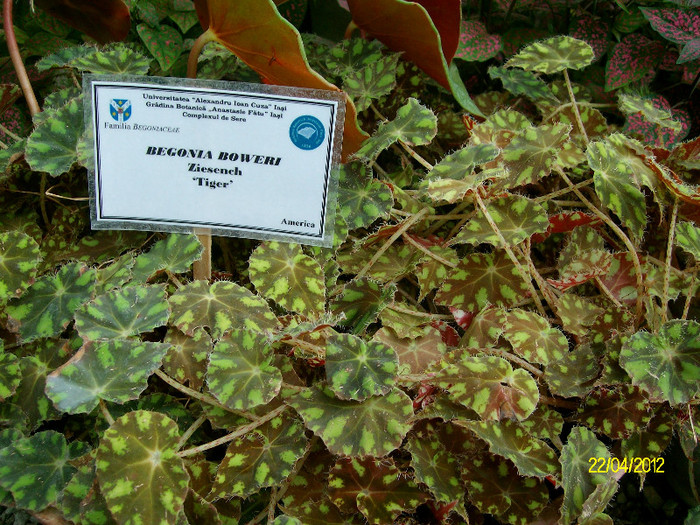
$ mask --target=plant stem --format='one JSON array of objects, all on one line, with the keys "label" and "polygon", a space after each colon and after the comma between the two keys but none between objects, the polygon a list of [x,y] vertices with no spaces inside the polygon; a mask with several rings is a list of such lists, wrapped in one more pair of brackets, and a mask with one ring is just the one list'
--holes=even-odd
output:
[{"label": "plant stem", "polygon": [[662,304],[661,322],[663,325],[667,320],[668,306],[668,296],[670,280],[671,257],[672,257],[676,223],[678,208],[678,199],[675,197],[669,229],[665,265],[662,298],[661,297]]},{"label": "plant stem", "polygon": [[3,22],[6,41],[9,53],[29,110],[32,117],[41,111],[22,60],[16,38],[13,25],[13,13],[12,15],[13,4],[12,0],[3,0]]},{"label": "plant stem", "polygon": [[535,376],[539,378],[543,376],[543,372],[535,367],[525,360],[506,351],[498,349],[492,348],[487,349],[480,349],[480,351],[491,355],[504,358],[517,364],[522,368],[528,371]]},{"label": "plant stem", "polygon": [[399,143],[410,156],[429,171],[433,170],[433,165],[431,164],[414,150],[408,144],[401,140],[399,140]]},{"label": "plant stem", "polygon": [[506,252],[511,261],[515,266],[522,279],[526,282],[536,306],[541,315],[546,318],[547,316],[543,305],[530,277],[530,272],[525,270],[520,263],[493,219],[477,191],[472,192],[477,203],[487,221],[498,238],[503,248]]},{"label": "plant stem", "polygon": [[47,230],[50,226],[50,222],[46,208],[46,193],[47,175],[46,173],[42,173],[40,181],[40,190],[39,195],[40,203],[40,207],[43,221]]},{"label": "plant stem", "polygon": [[599,218],[609,227],[613,230],[624,243],[631,255],[636,274],[636,279],[637,295],[635,308],[637,324],[641,321],[643,314],[643,307],[644,285],[641,264],[637,250],[627,235],[605,214],[595,206],[582,194],[578,188],[574,188],[572,182],[560,167],[556,166],[553,168],[572,189],[580,200]]},{"label": "plant stem", "polygon": [[696,273],[693,273],[692,278],[691,276],[691,281],[688,292],[686,295],[686,299],[683,312],[682,319],[686,320],[689,312],[690,305],[694,296],[693,295],[693,291],[695,287]]},{"label": "plant stem", "polygon": [[[193,263],[193,276],[194,280],[200,280],[209,281],[211,278],[211,231],[208,229],[195,229],[195,233],[204,247],[201,259]],[[211,31],[207,30],[196,39],[188,56],[187,73],[188,78],[196,78],[197,74],[197,65],[199,56],[205,45],[215,39],[214,35]]]},{"label": "plant stem", "polygon": [[112,426],[115,422],[114,418],[111,415],[108,409],[104,400],[100,398],[99,402],[99,406],[102,413],[109,426]]},{"label": "plant stem", "polygon": [[403,232],[402,237],[403,239],[430,257],[444,265],[455,269],[458,265],[449,261],[438,255],[432,252],[427,248],[416,241],[410,237],[411,236]]},{"label": "plant stem", "polygon": [[256,420],[246,425],[240,427],[235,431],[227,435],[210,442],[204,444],[193,448],[184,450],[177,453],[180,458],[194,455],[219,446],[229,442],[250,432],[256,428],[273,419],[282,413],[287,407],[286,405],[282,405]]},{"label": "plant stem", "polygon": [[17,141],[21,140],[21,137],[12,132],[5,126],[1,124],[0,125],[0,131]]},{"label": "plant stem", "polygon": [[[556,191],[540,197],[533,199],[535,203],[538,203],[550,200],[556,197],[572,192],[574,190],[570,187],[566,187]],[[574,185],[574,188],[578,188],[590,185],[594,181],[593,177]]]},{"label": "plant stem", "polygon": [[588,145],[589,139],[585,130],[575,98],[570,80],[567,69],[563,69],[563,73],[569,96],[571,100],[575,118],[580,131],[585,143]]},{"label": "plant stem", "polygon": [[397,230],[386,242],[372,257],[368,262],[358,273],[354,279],[359,279],[364,276],[367,272],[397,239],[414,224],[422,219],[426,215],[428,210],[427,208],[423,208],[417,213],[403,223]]},{"label": "plant stem", "polygon": [[206,415],[202,415],[185,431],[176,445],[176,449],[178,450],[183,447],[188,440],[194,433],[207,419]]}]

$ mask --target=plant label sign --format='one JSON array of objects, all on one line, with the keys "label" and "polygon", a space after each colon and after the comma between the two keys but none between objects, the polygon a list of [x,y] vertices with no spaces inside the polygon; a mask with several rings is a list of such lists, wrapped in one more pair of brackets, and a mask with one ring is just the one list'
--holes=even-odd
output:
[{"label": "plant label sign", "polygon": [[132,229],[158,231],[209,232],[219,235],[278,240],[323,246],[332,245],[337,181],[345,106],[344,95],[339,92],[250,84],[184,79],[85,75],[84,80],[86,128],[92,132],[94,156],[90,179],[91,215],[93,229]]}]

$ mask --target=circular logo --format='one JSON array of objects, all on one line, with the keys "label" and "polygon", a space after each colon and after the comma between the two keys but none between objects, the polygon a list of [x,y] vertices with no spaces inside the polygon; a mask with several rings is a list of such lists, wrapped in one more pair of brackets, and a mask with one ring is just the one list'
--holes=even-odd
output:
[{"label": "circular logo", "polygon": [[323,125],[320,120],[313,116],[309,115],[305,115],[296,118],[291,124],[289,132],[292,143],[299,148],[305,150],[312,150],[321,145],[325,137],[325,130]]}]

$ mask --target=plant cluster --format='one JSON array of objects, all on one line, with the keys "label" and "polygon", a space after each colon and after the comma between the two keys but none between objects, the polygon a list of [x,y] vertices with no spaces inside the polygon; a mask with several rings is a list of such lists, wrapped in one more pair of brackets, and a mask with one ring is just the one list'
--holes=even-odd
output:
[{"label": "plant cluster", "polygon": [[[372,0],[325,1],[135,0],[74,3],[67,0],[35,0],[36,6],[17,5],[10,43],[17,42],[42,110],[25,89],[28,114],[8,58],[2,68],[0,181],[0,496],[5,521],[118,525],[271,523],[278,524],[504,523],[519,524],[697,523],[700,518],[700,452],[696,427],[700,412],[700,321],[697,301],[700,265],[700,146],[697,101],[691,98],[700,73],[700,14],[695,0],[665,2],[496,0],[491,2]],[[193,279],[192,265],[204,251],[196,235],[90,230],[86,171],[92,156],[89,132],[84,129],[80,77],[83,72],[240,80],[342,90],[349,96],[333,248],[214,238],[211,279]],[[654,469],[663,470],[677,497],[654,503]],[[641,489],[650,501],[640,508],[634,499]]]}]

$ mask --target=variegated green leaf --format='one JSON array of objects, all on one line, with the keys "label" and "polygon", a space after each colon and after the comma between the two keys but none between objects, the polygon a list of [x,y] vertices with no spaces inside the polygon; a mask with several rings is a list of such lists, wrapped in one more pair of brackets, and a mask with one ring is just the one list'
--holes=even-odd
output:
[{"label": "variegated green leaf", "polygon": [[346,39],[341,41],[329,50],[325,59],[325,65],[332,73],[340,78],[344,78],[351,73],[362,69],[381,59],[383,55],[382,50],[382,46],[379,41],[356,37],[351,39]]},{"label": "variegated green leaf", "polygon": [[582,427],[575,427],[570,434],[567,442],[562,451],[560,460],[562,467],[562,485],[564,489],[563,522],[569,523],[581,514],[584,503],[599,485],[606,483],[608,478],[612,477],[612,473],[604,474],[591,472],[593,464],[591,458],[610,459],[610,453],[602,442],[598,440],[592,432]]},{"label": "variegated green leaf", "polygon": [[638,95],[621,93],[619,96],[619,106],[621,111],[626,115],[631,115],[641,113],[644,120],[663,127],[672,129],[677,132],[681,130],[681,125],[680,121],[674,119],[671,111],[658,107],[652,99],[646,98]]},{"label": "variegated green leaf", "polygon": [[191,337],[175,329],[170,329],[163,341],[171,345],[163,361],[163,368],[166,373],[181,383],[188,384],[191,388],[198,390],[203,386],[208,356],[212,349],[212,339],[204,329],[196,329]]},{"label": "variegated green leaf", "polygon": [[370,168],[356,162],[343,165],[340,170],[338,194],[338,213],[346,222],[350,229],[366,227],[379,218],[387,218],[393,203],[393,196],[389,187],[372,178]]},{"label": "variegated green leaf", "polygon": [[206,377],[209,390],[217,399],[227,406],[234,409],[249,409],[269,402],[279,392],[282,381],[282,373],[272,363],[274,357],[270,342],[261,333],[236,329],[216,344],[210,354]]},{"label": "variegated green leaf", "polygon": [[375,321],[382,310],[393,301],[393,297],[396,290],[396,284],[383,285],[371,279],[361,278],[346,285],[341,295],[331,306],[332,313],[337,316],[343,316],[340,324],[351,328],[354,334],[362,333],[368,325]]},{"label": "variegated green leaf", "polygon": [[73,317],[74,313],[81,305],[89,300],[94,292],[96,272],[79,263],[69,263],[62,267],[56,275],[46,275],[33,284],[19,299],[12,300],[7,308],[7,312],[11,319],[17,323],[20,335],[26,342],[43,337],[50,337],[59,333],[63,330]]},{"label": "variegated green leaf", "polygon": [[[491,144],[478,144],[460,149],[453,153],[446,156],[438,163],[434,165],[432,170],[426,175],[426,179],[431,180],[452,179],[461,181],[465,179],[469,180],[471,177],[478,181],[478,177],[472,173],[473,169],[481,166],[496,158],[499,152],[498,148]],[[472,188],[476,188],[475,184]]]},{"label": "variegated green leaf", "polygon": [[7,353],[2,350],[3,344],[0,340],[0,402],[11,396],[19,385],[22,377],[18,358],[13,353]]},{"label": "variegated green leaf", "polygon": [[507,67],[519,67],[527,71],[535,71],[547,74],[557,73],[565,69],[582,69],[591,64],[595,57],[593,49],[587,42],[568,36],[555,36],[542,41],[536,42],[527,46],[514,56],[510,58],[506,64]]},{"label": "variegated green leaf", "polygon": [[557,99],[544,81],[530,71],[525,71],[518,69],[508,69],[504,67],[490,66],[487,72],[491,78],[501,80],[504,88],[511,93],[516,96],[524,95],[535,101],[544,99],[556,103]]},{"label": "variegated green leaf", "polygon": [[213,338],[219,338],[232,329],[244,328],[255,331],[272,330],[278,326],[278,321],[265,301],[234,282],[218,281],[210,285],[203,281],[194,281],[182,287],[168,299],[172,307],[171,322],[187,335],[192,335],[197,327],[208,327]]},{"label": "variegated green leaf", "polygon": [[676,244],[689,253],[695,258],[696,262],[700,262],[700,228],[694,225],[690,222],[679,222],[676,227]]},{"label": "variegated green leaf", "polygon": [[70,480],[63,491],[61,499],[61,509],[67,519],[81,525],[117,525],[108,508],[97,482],[94,459],[90,459],[87,463],[78,465],[78,470]]},{"label": "variegated green leaf", "polygon": [[249,273],[251,281],[263,296],[274,301],[285,309],[307,315],[317,316],[324,312],[325,306],[325,285],[324,276],[321,266],[312,258],[304,254],[298,244],[273,242],[262,242],[249,258]]},{"label": "variegated green leaf", "polygon": [[163,286],[133,286],[118,290],[112,291],[97,297],[77,310],[75,315],[76,327],[82,337],[90,340],[103,339],[122,339],[145,332],[149,332],[155,328],[166,324],[170,315],[170,311]]},{"label": "variegated green leaf", "polygon": [[411,511],[427,499],[427,495],[421,492],[414,481],[406,479],[391,460],[380,460],[372,458],[341,458],[330,471],[328,485],[331,499],[342,511],[351,512],[358,510],[365,516],[370,524],[380,525],[394,522],[395,518],[402,512]]},{"label": "variegated green leaf", "polygon": [[437,385],[449,391],[453,400],[473,410],[484,420],[498,420],[514,418],[518,420],[526,419],[534,410],[539,398],[537,384],[527,371],[513,368],[506,360],[496,356],[472,357],[465,355],[455,362],[443,363],[441,368],[436,373],[435,381]]},{"label": "variegated green leaf", "polygon": [[176,455],[180,435],[177,424],[165,415],[154,412],[138,410],[122,415],[104,434],[97,451],[97,475],[102,493],[110,511],[121,525],[168,525],[174,522],[183,507],[188,488],[189,476],[185,469],[182,459]]},{"label": "variegated green leaf", "polygon": [[95,48],[91,46],[80,45],[78,46],[74,46],[64,47],[53,53],[45,56],[34,65],[38,71],[46,71],[54,67],[65,67],[70,66],[71,62],[81,57],[95,53]]},{"label": "variegated green leaf", "polygon": [[65,65],[73,67],[81,71],[86,71],[97,74],[138,75],[143,75],[147,74],[150,67],[150,59],[134,49],[122,43],[115,43],[104,49],[93,48],[92,52],[82,53],[66,63]]},{"label": "variegated green leaf", "polygon": [[604,205],[612,210],[637,238],[641,238],[647,221],[646,206],[644,195],[634,183],[637,175],[626,162],[620,162],[619,149],[607,139],[603,141],[594,141],[589,143],[586,153],[590,167],[594,170],[594,180],[596,193]]},{"label": "variegated green leaf", "polygon": [[52,177],[56,177],[69,170],[78,157],[77,149],[79,140],[83,132],[83,108],[81,99],[73,99],[64,106],[54,111],[51,117],[37,126],[27,140],[26,153],[26,160],[34,171],[48,172]]},{"label": "variegated green leaf", "polygon": [[134,340],[109,340],[98,342],[87,342],[70,360],[50,374],[46,380],[46,393],[60,411],[71,413],[87,413],[93,410],[101,399],[121,404],[133,399],[137,399],[147,386],[147,379],[160,364],[169,346],[163,343],[145,342]]},{"label": "variegated green leaf", "polygon": [[[548,214],[542,206],[531,200],[519,195],[510,195],[488,201],[487,206],[489,215],[505,240],[510,245],[517,244],[536,233],[546,232],[549,225]],[[487,243],[501,248],[503,244],[480,209],[476,216],[467,223],[452,240],[453,244],[469,243],[475,245]]]},{"label": "variegated green leaf", "polygon": [[546,319],[533,312],[520,309],[514,309],[506,313],[506,319],[503,329],[503,335],[513,347],[514,351],[530,362],[545,365],[564,357],[568,351],[568,339],[556,328],[552,327]]},{"label": "variegated green leaf", "polygon": [[400,446],[401,442],[410,428],[408,419],[413,413],[411,399],[399,389],[393,388],[387,395],[370,398],[362,402],[338,400],[331,391],[314,388],[303,392],[287,401],[303,418],[306,426],[320,437],[332,453],[351,456],[385,456]]},{"label": "variegated green leaf", "polygon": [[667,401],[672,405],[687,403],[700,392],[700,323],[688,320],[673,320],[664,324],[656,334],[640,331],[631,336],[623,345],[620,355],[620,363],[630,376],[634,384],[638,385],[658,400]]},{"label": "variegated green leaf", "polygon": [[521,477],[510,461],[484,452],[462,464],[463,470],[462,478],[467,487],[469,500],[482,512],[497,515],[506,523],[521,525],[529,525],[544,508],[549,498],[549,493],[544,482],[534,477]]},{"label": "variegated green leaf", "polygon": [[371,396],[386,394],[394,386],[395,377],[398,372],[398,359],[394,349],[384,344],[373,341],[366,342],[360,338],[349,334],[339,334],[329,337],[326,348],[326,360],[325,367],[330,389],[341,399],[362,401]]},{"label": "variegated green leaf", "polygon": [[203,246],[194,234],[169,234],[166,238],[155,243],[147,253],[140,254],[136,259],[133,269],[133,281],[138,282],[144,282],[160,270],[167,270],[173,273],[182,273],[188,271],[193,262],[199,259],[203,251]]},{"label": "variegated green leaf", "polygon": [[18,507],[38,512],[53,504],[76,470],[69,462],[88,451],[82,442],[67,443],[65,437],[59,433],[51,430],[37,433],[29,437],[20,439],[0,450],[0,487],[11,492]]},{"label": "variegated green leaf", "polygon": [[435,439],[424,439],[422,435],[409,437],[406,448],[411,453],[412,459],[411,463],[417,480],[426,485],[437,500],[444,503],[449,503],[463,498],[464,490],[460,481],[457,458],[449,452],[443,449],[441,443]]},{"label": "variegated green leaf", "polygon": [[167,71],[171,68],[182,52],[183,46],[183,37],[175,28],[165,24],[154,27],[144,23],[140,23],[136,28],[138,33],[146,47],[157,61],[163,71]]},{"label": "variegated green leaf", "polygon": [[246,497],[257,492],[262,488],[277,485],[289,476],[297,460],[303,455],[307,441],[301,421],[285,416],[278,416],[244,436],[236,439],[229,445],[225,455],[218,468],[210,496],[214,498]]},{"label": "variegated green leaf", "polygon": [[560,471],[557,456],[552,448],[543,441],[533,437],[518,422],[511,420],[501,421],[458,421],[459,425],[466,427],[481,439],[487,442],[491,451],[512,461],[516,466],[520,474],[524,476],[533,476],[541,478],[548,476],[560,478]]},{"label": "variegated green leaf", "polygon": [[549,363],[545,370],[544,377],[553,393],[565,397],[582,397],[592,389],[593,382],[597,377],[600,370],[600,364],[589,345],[579,345],[571,352],[567,353],[560,359]]},{"label": "variegated green leaf", "polygon": [[366,158],[371,160],[377,157],[379,153],[398,141],[402,141],[411,146],[429,144],[437,133],[437,118],[430,109],[422,105],[415,98],[409,98],[407,103],[398,110],[393,121],[382,123],[371,137],[365,141],[355,155],[360,158]]},{"label": "variegated green leaf", "polygon": [[486,254],[471,254],[465,257],[455,269],[448,271],[448,277],[443,283],[436,297],[436,302],[448,306],[452,306],[467,311],[479,311],[489,303],[501,306],[512,306],[524,297],[528,289],[527,284],[523,279],[529,277],[520,275],[508,257],[503,252]]},{"label": "variegated green leaf", "polygon": [[501,149],[507,145],[519,131],[523,130],[531,126],[530,122],[522,113],[509,109],[503,109],[493,113],[484,122],[474,126],[471,139],[474,144],[491,144]]},{"label": "variegated green leaf", "polygon": [[641,393],[640,389],[631,385],[622,385],[615,389],[602,388],[596,391],[587,397],[583,405],[578,408],[577,420],[596,432],[603,434],[615,440],[627,437],[637,429],[645,428],[650,420],[648,399]]},{"label": "variegated green leaf", "polygon": [[373,61],[361,69],[354,70],[343,76],[343,89],[354,101],[357,111],[362,111],[368,108],[372,101],[389,94],[394,88],[396,84],[396,69],[399,57],[399,54],[392,54]]},{"label": "variegated green leaf", "polygon": [[17,297],[34,282],[37,272],[37,267],[41,260],[39,246],[33,238],[24,233],[17,231],[0,232],[0,304],[13,297]]}]

